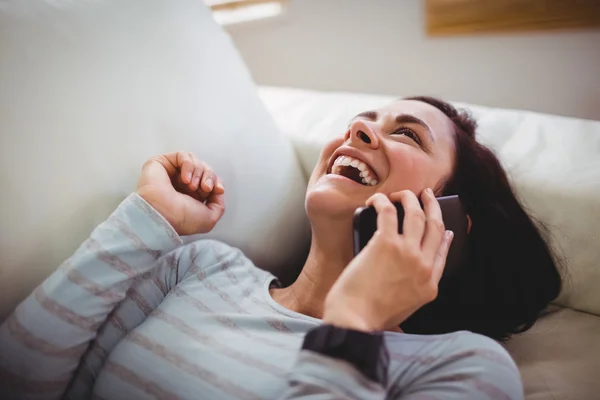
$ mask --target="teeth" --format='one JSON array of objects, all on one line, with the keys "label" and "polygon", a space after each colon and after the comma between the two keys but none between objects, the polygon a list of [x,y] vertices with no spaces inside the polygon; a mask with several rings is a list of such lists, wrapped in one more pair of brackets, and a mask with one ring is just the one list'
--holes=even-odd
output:
[{"label": "teeth", "polygon": [[369,167],[365,163],[361,161],[348,156],[339,156],[335,161],[332,169],[332,173],[337,174],[341,174],[341,166],[352,166],[360,171],[360,175],[363,184],[374,186],[379,182],[371,175],[372,173]]}]

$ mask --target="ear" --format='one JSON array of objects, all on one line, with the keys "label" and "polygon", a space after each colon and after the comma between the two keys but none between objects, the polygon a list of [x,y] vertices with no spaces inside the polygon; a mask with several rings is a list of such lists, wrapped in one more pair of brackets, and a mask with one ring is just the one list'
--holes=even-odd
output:
[{"label": "ear", "polygon": [[472,221],[469,215],[467,215],[468,226],[467,227],[467,234],[469,234],[471,230],[472,225]]}]

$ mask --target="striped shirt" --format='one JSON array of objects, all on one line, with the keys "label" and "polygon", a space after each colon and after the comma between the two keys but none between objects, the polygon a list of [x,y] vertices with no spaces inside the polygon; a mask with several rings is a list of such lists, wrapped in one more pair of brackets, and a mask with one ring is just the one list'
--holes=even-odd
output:
[{"label": "striped shirt", "polygon": [[320,320],[285,309],[271,298],[268,289],[278,282],[273,275],[258,268],[237,249],[213,240],[202,240],[185,245],[169,224],[147,202],[132,193],[105,222],[98,226],[80,248],[19,305],[15,311],[0,327],[0,398],[5,399],[166,399],[445,399],[519,399],[524,396],[518,368],[503,347],[491,339],[468,332],[426,336],[386,332],[385,341],[391,357],[386,388],[367,379],[349,363],[300,349],[306,332],[320,324]]}]

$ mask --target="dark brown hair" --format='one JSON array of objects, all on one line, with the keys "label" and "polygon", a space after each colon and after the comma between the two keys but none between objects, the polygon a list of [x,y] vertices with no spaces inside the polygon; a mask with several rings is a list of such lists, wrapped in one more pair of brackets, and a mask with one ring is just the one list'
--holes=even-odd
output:
[{"label": "dark brown hair", "polygon": [[477,124],[467,111],[458,109],[443,101],[429,97],[410,97],[415,100],[432,105],[449,117],[454,124],[456,149],[454,169],[452,175],[443,186],[441,195],[459,194],[473,225],[468,240],[468,253],[465,264],[457,274],[441,279],[437,298],[420,309],[400,326],[407,333],[431,334],[467,330],[501,340],[529,329],[548,305],[560,293],[562,281],[557,262],[542,234],[548,234],[542,224],[535,222],[518,200],[498,159],[491,150],[477,142],[475,137]]}]

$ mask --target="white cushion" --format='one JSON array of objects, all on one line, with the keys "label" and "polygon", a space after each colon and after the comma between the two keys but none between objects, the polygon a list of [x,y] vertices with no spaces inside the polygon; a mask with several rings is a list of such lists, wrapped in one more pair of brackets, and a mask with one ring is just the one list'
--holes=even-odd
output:
[{"label": "white cushion", "polygon": [[212,165],[226,185],[226,214],[211,236],[243,249],[259,265],[280,274],[280,268],[291,268],[307,247],[309,232],[303,206],[305,181],[289,141],[280,135],[257,95],[254,84],[230,39],[212,19],[209,11],[200,0],[90,0],[76,1],[2,0],[0,8],[0,182],[1,191],[0,226],[2,238],[0,242],[0,318],[74,250],[126,195],[134,190],[142,163],[152,155],[179,150],[193,151]]},{"label": "white cushion", "polygon": [[[456,104],[470,109],[479,122],[478,138],[493,149],[507,168],[518,194],[533,215],[548,225],[554,238],[554,246],[567,262],[567,277],[564,291],[557,303],[600,316],[600,194],[600,122],[568,118],[521,111],[489,108],[465,104]],[[294,143],[306,174],[312,170],[322,145],[333,136],[342,134],[351,118],[359,112],[391,102],[396,97],[348,93],[322,92],[293,89],[265,87],[260,89],[261,96],[280,128]]]}]

